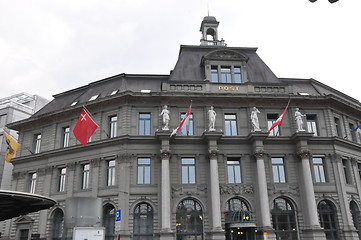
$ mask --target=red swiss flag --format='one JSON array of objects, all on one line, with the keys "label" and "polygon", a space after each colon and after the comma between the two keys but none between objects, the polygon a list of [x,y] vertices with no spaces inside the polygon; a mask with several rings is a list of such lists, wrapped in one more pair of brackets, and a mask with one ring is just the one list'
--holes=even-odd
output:
[{"label": "red swiss flag", "polygon": [[94,132],[98,127],[98,126],[85,109],[83,109],[74,127],[73,132],[74,135],[79,142],[85,146],[86,146],[88,141]]}]

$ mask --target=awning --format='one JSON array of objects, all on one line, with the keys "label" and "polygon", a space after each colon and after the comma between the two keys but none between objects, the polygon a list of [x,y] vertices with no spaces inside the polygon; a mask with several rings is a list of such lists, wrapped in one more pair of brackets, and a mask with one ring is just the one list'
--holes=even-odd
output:
[{"label": "awning", "polygon": [[36,212],[40,210],[47,209],[55,205],[56,201],[50,198],[39,195],[21,192],[16,191],[0,190],[0,221],[13,218],[33,212]]}]

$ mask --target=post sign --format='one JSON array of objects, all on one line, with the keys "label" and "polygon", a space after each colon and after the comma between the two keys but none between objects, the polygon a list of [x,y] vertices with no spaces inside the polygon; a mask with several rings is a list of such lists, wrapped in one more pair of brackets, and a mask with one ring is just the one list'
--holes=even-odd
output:
[{"label": "post sign", "polygon": [[117,222],[121,221],[121,209],[117,210],[116,211],[115,221]]}]

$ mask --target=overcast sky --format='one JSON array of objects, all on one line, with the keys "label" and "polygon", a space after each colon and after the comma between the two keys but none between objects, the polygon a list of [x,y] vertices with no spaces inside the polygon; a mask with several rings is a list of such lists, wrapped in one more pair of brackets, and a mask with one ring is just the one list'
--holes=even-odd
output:
[{"label": "overcast sky", "polygon": [[23,92],[40,95],[51,100],[53,95],[82,86],[95,81],[122,73],[135,74],[168,74],[177,61],[180,45],[199,45],[201,34],[199,30],[201,22],[208,13],[220,22],[218,30],[219,38],[223,38],[229,47],[258,47],[257,53],[278,77],[301,78],[313,78],[361,101],[359,91],[361,58],[361,0],[341,0],[333,4],[323,0],[312,3],[307,0],[0,0],[0,75],[1,87],[0,98]]}]

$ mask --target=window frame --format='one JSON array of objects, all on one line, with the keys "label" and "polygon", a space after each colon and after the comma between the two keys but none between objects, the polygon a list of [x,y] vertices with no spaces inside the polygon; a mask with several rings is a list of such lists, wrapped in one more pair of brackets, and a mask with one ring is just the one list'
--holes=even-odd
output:
[{"label": "window frame", "polygon": [[[243,182],[242,179],[242,171],[241,162],[240,158],[234,157],[228,157],[227,160],[227,178],[228,184],[240,184]],[[236,163],[229,163],[231,162],[238,162]],[[238,172],[239,176],[235,176],[237,175]],[[237,168],[238,166],[238,170]],[[232,178],[231,176],[232,174]]]},{"label": "window frame", "polygon": [[[276,122],[280,115],[276,113],[268,113],[267,116],[267,124],[269,130],[275,122]],[[273,137],[280,136],[281,136],[281,130],[280,126],[276,126],[270,131],[269,136],[275,136]]]},{"label": "window frame", "polygon": [[[86,190],[90,188],[90,172],[91,170],[90,163],[84,163],[82,164],[81,165],[81,188],[82,190]],[[85,168],[88,167],[88,169]]]},{"label": "window frame", "polygon": [[[137,180],[136,180],[138,185],[147,185],[151,184],[151,158],[149,157],[138,157],[137,160]],[[146,160],[148,162],[140,162],[144,160],[144,161]]]},{"label": "window frame", "polygon": [[[65,192],[66,190],[66,177],[67,171],[66,167],[62,167],[58,168],[58,192]],[[64,171],[65,169],[65,173]]]},{"label": "window frame", "polygon": [[62,148],[68,147],[70,142],[70,126],[66,126],[62,127]]},{"label": "window frame", "polygon": [[[277,183],[275,184],[282,183],[287,183],[286,169],[285,165],[285,161],[284,157],[271,157],[272,173],[273,179],[273,183]],[[282,160],[282,163],[277,163],[273,161],[276,160]],[[278,171],[275,171],[276,170]],[[278,174],[275,174],[276,173]]]},{"label": "window frame", "polygon": [[37,179],[38,175],[37,177],[37,172],[31,172],[33,173],[29,173],[30,182],[29,185],[29,193],[35,194],[36,192]]},{"label": "window frame", "polygon": [[[117,114],[112,115],[108,116],[108,136],[109,138],[113,138],[117,136],[118,119],[118,118]],[[115,121],[114,119],[115,117]]]},{"label": "window frame", "polygon": [[315,114],[306,114],[306,120],[307,130],[309,133],[313,133],[313,136],[319,136],[318,126],[317,119],[317,115]]},{"label": "window frame", "polygon": [[[106,186],[111,187],[116,185],[116,161],[115,159],[111,159],[106,161],[107,165],[107,167],[106,171],[107,171],[106,175],[107,177],[106,182]],[[110,164],[114,162],[114,165],[110,165]]]},{"label": "window frame", "polygon": [[[211,83],[228,84],[242,84],[246,82],[247,82],[247,72],[245,69],[245,65],[244,61],[241,60],[237,61],[225,61],[219,60],[213,61],[215,60],[209,61],[207,59],[206,68],[206,77]],[[228,69],[229,69],[229,73],[227,70],[227,76],[231,78],[227,81],[223,81],[223,75],[225,72],[221,70]]]},{"label": "window frame", "polygon": [[[151,112],[139,112],[138,115],[138,135],[143,136],[150,136],[151,134],[151,116],[152,118]],[[142,115],[149,115],[149,117],[142,117]]]},{"label": "window frame", "polygon": [[[317,183],[324,183],[328,182],[327,178],[325,162],[325,158],[320,156],[313,156],[311,159],[313,168],[314,178],[314,182]],[[315,160],[321,160],[321,163],[315,162]]]},{"label": "window frame", "polygon": [[42,135],[41,133],[38,133],[34,134],[34,141],[33,150],[35,154],[40,153],[41,149],[41,145]]},{"label": "window frame", "polygon": [[[194,136],[194,128],[193,113],[190,113],[189,118],[188,117],[189,124],[184,124],[181,129],[180,131],[182,136]],[[185,112],[181,112],[180,117],[180,121],[182,120],[186,113]]]},{"label": "window frame", "polygon": [[[225,136],[238,136],[238,132],[237,115],[236,113],[224,113],[224,132]],[[234,118],[226,118],[228,117],[232,117],[230,116],[234,116]]]},{"label": "window frame", "polygon": [[[196,176],[196,158],[194,157],[182,157],[180,162],[181,164],[181,184],[187,185],[191,184],[195,184],[197,183]],[[192,163],[187,163],[184,161],[192,160],[194,162]]]}]

